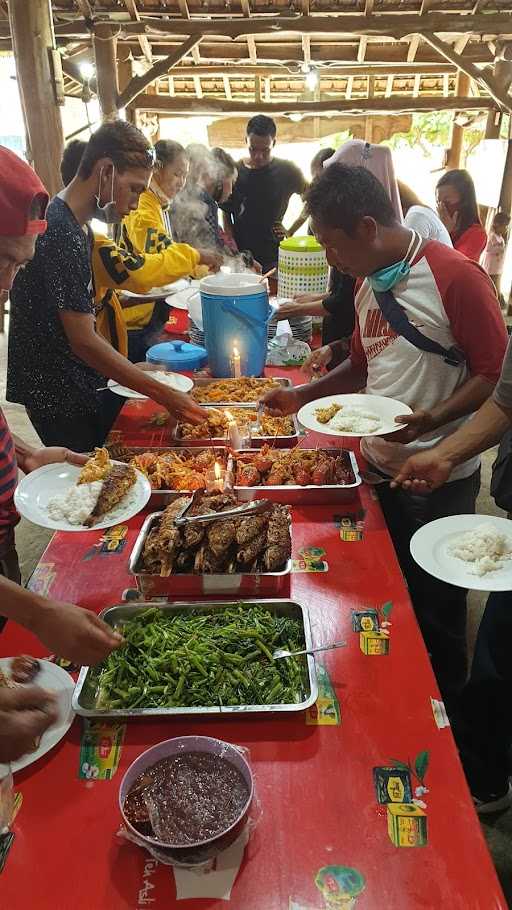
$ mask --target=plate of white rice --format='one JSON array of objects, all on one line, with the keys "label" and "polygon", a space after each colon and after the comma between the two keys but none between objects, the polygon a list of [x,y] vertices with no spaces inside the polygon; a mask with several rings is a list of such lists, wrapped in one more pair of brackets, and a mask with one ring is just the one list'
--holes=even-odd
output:
[{"label": "plate of white rice", "polygon": [[102,484],[101,480],[90,483],[77,484],[81,468],[67,463],[57,463],[42,466],[22,478],[15,492],[15,505],[18,512],[34,524],[57,531],[98,531],[128,520],[144,508],[151,495],[151,486],[147,477],[141,472],[137,470],[137,480],[116,506],[107,513],[91,528],[84,527],[84,522],[96,504]]},{"label": "plate of white rice", "polygon": [[417,564],[431,575],[443,581],[468,589],[487,591],[512,591],[512,521],[501,517],[488,515],[475,514],[450,516],[433,521],[425,525],[416,532],[411,540],[410,551]]},{"label": "plate of white rice", "polygon": [[300,423],[306,428],[322,434],[347,437],[381,436],[401,430],[404,426],[395,422],[395,417],[412,414],[411,408],[398,400],[382,396],[367,394],[342,394],[324,397],[308,403],[300,409],[297,416]]}]

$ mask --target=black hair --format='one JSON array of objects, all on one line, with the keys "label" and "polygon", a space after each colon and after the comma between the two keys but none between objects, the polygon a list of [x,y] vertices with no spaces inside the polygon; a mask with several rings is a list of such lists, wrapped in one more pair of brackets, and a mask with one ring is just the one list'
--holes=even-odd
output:
[{"label": "black hair", "polygon": [[256,115],[248,121],[246,129],[246,136],[252,134],[263,137],[269,136],[273,139],[276,139],[277,130],[275,122],[273,119],[264,115]]},{"label": "black hair", "polygon": [[501,211],[495,214],[493,220],[493,225],[495,224],[499,226],[508,226],[510,223],[510,214],[505,212]]},{"label": "black hair", "polygon": [[437,188],[445,186],[452,186],[460,196],[461,202],[458,208],[458,212],[459,220],[457,230],[459,236],[469,228],[472,224],[481,224],[474,183],[468,171],[463,169],[453,169],[445,173],[439,180],[437,184]]},{"label": "black hair", "polygon": [[74,139],[67,144],[64,150],[60,166],[61,178],[66,188],[73,179],[79,168],[87,144],[84,140]]},{"label": "black hair", "polygon": [[340,228],[350,237],[354,234],[361,219],[367,216],[372,217],[379,225],[390,227],[397,223],[396,215],[390,199],[380,181],[366,168],[333,163],[312,183],[305,197],[307,211],[308,215],[329,227]]},{"label": "black hair", "polygon": [[220,166],[219,169],[222,177],[227,176],[234,175],[237,170],[237,166],[232,156],[223,149],[219,147],[215,147],[210,150],[212,155]]},{"label": "black hair", "polygon": [[110,158],[117,170],[121,172],[131,168],[138,168],[153,169],[155,157],[154,149],[141,131],[131,123],[119,119],[104,123],[94,132],[88,142],[81,161],[78,172],[79,177],[85,180],[89,178],[97,161],[103,158]]},{"label": "black hair", "polygon": [[314,156],[311,161],[310,166],[310,171],[313,173],[315,169],[320,167],[323,163],[334,155],[336,149],[330,148],[321,148]]},{"label": "black hair", "polygon": [[163,168],[172,163],[181,155],[185,156],[185,149],[181,144],[173,140],[158,140],[154,145],[157,160],[156,165],[158,167]]}]

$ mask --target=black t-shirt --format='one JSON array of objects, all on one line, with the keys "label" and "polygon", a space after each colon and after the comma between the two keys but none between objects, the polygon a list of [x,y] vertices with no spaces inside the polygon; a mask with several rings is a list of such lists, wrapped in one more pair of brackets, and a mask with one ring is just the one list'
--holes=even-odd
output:
[{"label": "black t-shirt", "polygon": [[326,344],[351,336],[355,326],[355,279],[348,275],[340,272],[332,267],[330,279],[329,293],[323,300],[323,305],[329,314],[324,318],[322,329],[322,343]]},{"label": "black t-shirt", "polygon": [[287,210],[290,198],[295,193],[302,194],[306,187],[306,181],[300,169],[293,163],[285,160],[273,159],[264,168],[254,169],[248,168],[242,161],[238,165],[238,177],[231,198],[223,208],[231,215],[234,236],[239,250],[250,250],[254,257],[262,266],[265,271],[277,264],[279,242],[273,234],[273,225],[282,220]]},{"label": "black t-shirt", "polygon": [[17,275],[10,296],[10,316],[7,385],[7,399],[24,404],[30,410],[46,417],[91,414],[97,410],[99,402],[96,390],[105,384],[104,378],[73,353],[59,317],[59,311],[64,310],[94,315],[91,269],[91,232],[85,233],[64,201],[56,196],[47,209],[47,231],[37,239],[34,259]]}]

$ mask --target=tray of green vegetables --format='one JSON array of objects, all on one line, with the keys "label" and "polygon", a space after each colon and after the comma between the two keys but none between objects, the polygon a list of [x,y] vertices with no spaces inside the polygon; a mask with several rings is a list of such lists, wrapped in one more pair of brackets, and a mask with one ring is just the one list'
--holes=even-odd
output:
[{"label": "tray of green vegetables", "polygon": [[308,611],[299,604],[287,599],[268,600],[218,603],[141,603],[112,606],[101,613],[102,619],[122,633],[126,643],[97,667],[81,669],[73,697],[73,708],[80,715],[91,717],[217,714],[248,712],[290,712],[303,710],[315,703],[318,693],[314,658],[310,655],[273,661],[272,653],[281,647],[292,651],[313,647]]}]

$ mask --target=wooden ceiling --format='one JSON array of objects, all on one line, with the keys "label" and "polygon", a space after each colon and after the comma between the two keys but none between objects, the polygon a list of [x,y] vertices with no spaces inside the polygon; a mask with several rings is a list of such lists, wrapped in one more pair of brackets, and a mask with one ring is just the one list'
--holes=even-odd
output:
[{"label": "wooden ceiling", "polygon": [[[118,51],[134,73],[142,75],[154,65],[175,53],[178,57],[190,35],[190,50],[133,102],[135,108],[173,113],[237,113],[241,110],[285,108],[296,111],[304,102],[342,111],[357,108],[368,100],[368,111],[387,112],[421,109],[421,98],[439,102],[439,106],[455,109],[458,97],[458,64],[470,78],[459,107],[487,110],[500,97],[508,108],[508,94],[501,94],[499,81],[493,82],[493,64],[497,53],[512,36],[512,0],[56,0],[52,3],[56,41],[62,53],[65,94],[80,96],[83,91],[82,63],[93,60],[93,34],[109,23],[118,38]],[[0,0],[0,50],[10,46],[7,0]],[[317,73],[317,86],[308,88],[305,72],[309,68]]]}]

